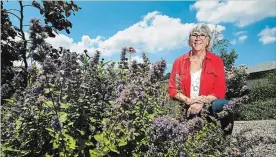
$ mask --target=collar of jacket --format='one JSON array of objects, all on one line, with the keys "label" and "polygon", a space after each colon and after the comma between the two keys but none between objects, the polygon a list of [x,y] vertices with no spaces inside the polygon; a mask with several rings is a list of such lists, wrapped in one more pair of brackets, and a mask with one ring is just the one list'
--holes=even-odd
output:
[{"label": "collar of jacket", "polygon": [[[211,52],[207,51],[206,50],[206,54],[205,58],[211,60],[212,60],[212,58],[213,54]],[[190,52],[189,52],[185,54],[184,53],[183,59],[185,60],[186,59],[190,59]]]}]

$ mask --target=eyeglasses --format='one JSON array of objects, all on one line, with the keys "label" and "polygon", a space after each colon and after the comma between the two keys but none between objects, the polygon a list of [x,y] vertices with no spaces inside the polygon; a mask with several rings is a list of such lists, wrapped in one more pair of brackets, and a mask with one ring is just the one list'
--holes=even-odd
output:
[{"label": "eyeglasses", "polygon": [[201,40],[205,40],[207,36],[208,35],[202,34],[198,35],[200,34],[192,34],[191,37],[191,39],[196,39],[198,36]]}]

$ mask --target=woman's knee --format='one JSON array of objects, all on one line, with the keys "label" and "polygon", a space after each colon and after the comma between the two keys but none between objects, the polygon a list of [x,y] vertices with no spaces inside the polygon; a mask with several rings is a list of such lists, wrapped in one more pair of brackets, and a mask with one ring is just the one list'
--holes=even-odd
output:
[{"label": "woman's knee", "polygon": [[211,103],[213,112],[218,112],[223,110],[223,106],[228,104],[228,101],[225,99],[217,99],[215,100]]}]

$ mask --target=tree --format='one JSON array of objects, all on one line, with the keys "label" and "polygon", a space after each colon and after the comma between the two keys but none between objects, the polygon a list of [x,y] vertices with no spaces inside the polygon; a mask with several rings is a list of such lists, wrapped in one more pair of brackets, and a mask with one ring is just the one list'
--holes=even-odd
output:
[{"label": "tree", "polygon": [[14,73],[12,68],[13,64],[13,61],[18,60],[19,56],[18,51],[15,50],[17,46],[16,47],[17,43],[12,40],[13,39],[17,36],[17,32],[16,31],[13,27],[8,15],[7,11],[4,9],[2,9],[3,7],[3,3],[1,0],[1,83],[2,88],[1,93],[2,98],[6,98],[6,96],[11,95],[12,91],[10,87],[12,83],[8,80],[10,80],[14,77]]},{"label": "tree", "polygon": [[[28,69],[29,66],[27,60],[28,59],[40,61],[48,55],[47,52],[51,52],[52,48],[49,44],[46,43],[44,39],[48,37],[55,37],[55,33],[64,30],[68,33],[70,33],[70,28],[72,28],[72,24],[67,18],[72,14],[80,9],[73,1],[46,1],[35,1],[29,2],[32,4],[25,4],[24,5],[22,1],[18,1],[20,7],[16,9],[5,9],[3,6],[4,3],[1,0],[1,47],[1,75],[2,99],[9,98],[15,90],[11,85],[14,78],[16,72],[13,63],[15,61],[22,61],[25,65],[19,69],[23,80],[22,85],[24,89],[27,85]],[[38,9],[43,18],[45,24],[41,25],[38,19],[32,19],[29,24],[24,24],[24,11],[26,7],[33,7]],[[20,21],[18,26],[13,25],[10,19],[10,15],[15,17]],[[28,40],[24,31],[24,27],[29,27],[30,35],[30,39]],[[19,41],[14,41],[15,37],[19,37]],[[34,52],[41,52],[38,54]]]},{"label": "tree", "polygon": [[220,56],[223,59],[226,69],[230,71],[234,64],[236,59],[238,58],[238,55],[235,50],[236,49],[232,49],[229,53],[228,51],[228,47],[232,44],[230,44],[229,40],[225,39],[220,39],[220,35],[222,34],[215,29],[213,32],[213,46],[211,51],[215,53]]}]

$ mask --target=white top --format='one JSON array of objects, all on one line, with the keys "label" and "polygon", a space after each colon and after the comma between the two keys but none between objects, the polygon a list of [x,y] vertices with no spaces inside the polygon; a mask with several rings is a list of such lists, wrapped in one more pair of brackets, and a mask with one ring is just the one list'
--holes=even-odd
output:
[{"label": "white top", "polygon": [[191,83],[190,94],[190,98],[195,98],[199,96],[200,82],[201,72],[201,68],[199,71],[195,72],[191,72]]}]

